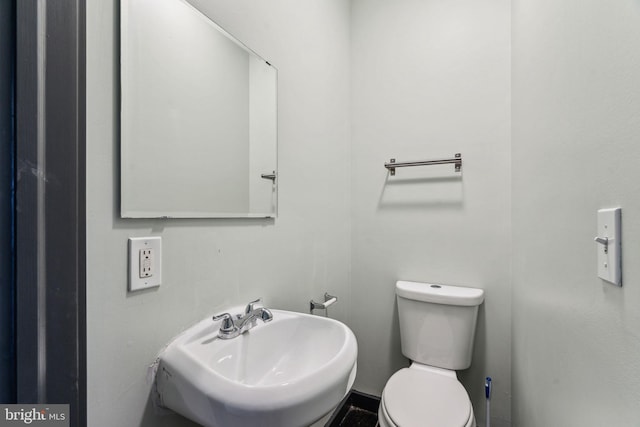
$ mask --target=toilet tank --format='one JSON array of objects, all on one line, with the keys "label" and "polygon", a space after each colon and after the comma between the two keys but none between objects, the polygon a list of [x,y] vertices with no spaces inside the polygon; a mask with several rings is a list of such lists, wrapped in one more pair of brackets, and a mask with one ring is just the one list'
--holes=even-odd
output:
[{"label": "toilet tank", "polygon": [[402,353],[414,362],[447,369],[456,370],[467,369],[471,364],[478,309],[484,298],[484,293],[482,289],[416,282],[398,281],[396,287],[401,338]]}]

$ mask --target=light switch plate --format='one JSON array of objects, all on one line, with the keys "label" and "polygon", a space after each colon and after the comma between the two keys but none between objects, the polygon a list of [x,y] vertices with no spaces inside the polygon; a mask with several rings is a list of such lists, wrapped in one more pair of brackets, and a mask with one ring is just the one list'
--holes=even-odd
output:
[{"label": "light switch plate", "polygon": [[621,208],[611,208],[598,210],[597,219],[597,225],[598,229],[596,239],[597,251],[598,273],[599,277],[618,286],[622,286],[621,251]]},{"label": "light switch plate", "polygon": [[162,252],[161,237],[145,237],[141,238],[128,238],[129,260],[129,291],[135,291],[160,286],[162,278]]}]

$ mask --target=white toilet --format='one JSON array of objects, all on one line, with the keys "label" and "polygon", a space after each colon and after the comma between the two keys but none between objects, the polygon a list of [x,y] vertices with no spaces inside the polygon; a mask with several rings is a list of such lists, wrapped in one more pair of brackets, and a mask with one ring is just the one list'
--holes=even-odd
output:
[{"label": "white toilet", "polygon": [[382,394],[378,415],[379,427],[475,427],[476,423],[470,399],[465,389],[458,380],[455,371],[468,368],[471,362],[478,308],[484,298],[484,292],[480,289],[403,281],[397,281],[396,288],[402,348],[402,353],[412,361],[410,367],[399,370],[387,381]]}]

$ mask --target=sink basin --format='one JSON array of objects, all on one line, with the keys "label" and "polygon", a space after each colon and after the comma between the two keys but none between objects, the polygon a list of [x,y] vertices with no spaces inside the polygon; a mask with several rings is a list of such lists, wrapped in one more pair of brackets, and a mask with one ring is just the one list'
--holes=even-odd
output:
[{"label": "sink basin", "polygon": [[357,351],[357,343],[352,331],[343,323],[328,318],[280,310],[271,310],[274,319],[267,323],[260,322],[249,331],[235,338],[223,340],[217,336],[221,324],[206,318],[175,338],[162,352],[155,367],[155,396],[158,403],[202,425],[216,427],[253,426],[276,427],[307,427],[331,411],[349,391],[355,378]]}]

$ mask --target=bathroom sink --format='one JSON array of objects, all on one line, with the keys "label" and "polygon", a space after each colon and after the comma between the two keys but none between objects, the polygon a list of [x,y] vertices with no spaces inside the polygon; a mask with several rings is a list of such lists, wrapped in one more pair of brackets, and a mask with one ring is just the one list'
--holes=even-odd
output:
[{"label": "bathroom sink", "polygon": [[[157,403],[205,426],[224,427],[242,426],[307,427],[335,408],[352,386],[356,371],[357,343],[352,331],[345,325],[332,319],[287,311],[271,310],[274,319],[267,323],[260,322],[246,333],[231,339],[222,339],[217,336],[221,323],[206,319],[193,326],[174,339],[161,353],[155,366],[155,396]],[[229,313],[242,313],[240,308]]]}]

